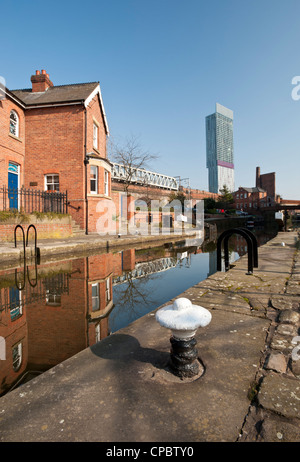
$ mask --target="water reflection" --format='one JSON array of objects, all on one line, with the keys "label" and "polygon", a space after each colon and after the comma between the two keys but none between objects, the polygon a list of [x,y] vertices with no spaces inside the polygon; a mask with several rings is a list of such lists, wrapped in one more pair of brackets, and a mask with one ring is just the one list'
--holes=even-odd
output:
[{"label": "water reflection", "polygon": [[[216,271],[216,242],[206,242],[200,247],[186,247],[184,243],[172,244],[157,248],[136,250],[130,249],[115,253],[104,253],[77,259],[60,261],[53,264],[42,263],[0,272],[0,395],[1,395],[92,345],[176,296]],[[231,260],[247,250],[239,235],[230,240]],[[260,243],[267,241],[270,236],[261,238]]]}]

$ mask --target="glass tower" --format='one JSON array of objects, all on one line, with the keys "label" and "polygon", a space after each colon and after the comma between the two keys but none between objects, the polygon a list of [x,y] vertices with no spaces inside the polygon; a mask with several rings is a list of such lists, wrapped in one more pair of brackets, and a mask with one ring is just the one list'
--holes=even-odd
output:
[{"label": "glass tower", "polygon": [[208,169],[209,187],[209,192],[219,193],[225,184],[230,192],[234,192],[234,170],[233,147],[233,111],[217,103],[216,104],[216,112],[206,117],[206,157],[207,161],[206,165]]}]

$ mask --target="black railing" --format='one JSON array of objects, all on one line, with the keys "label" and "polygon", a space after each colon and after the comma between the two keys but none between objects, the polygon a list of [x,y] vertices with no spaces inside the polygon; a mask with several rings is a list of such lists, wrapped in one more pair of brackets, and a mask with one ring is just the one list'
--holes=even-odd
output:
[{"label": "black railing", "polygon": [[14,188],[3,186],[0,189],[0,210],[3,211],[13,210],[20,211],[27,213],[38,212],[52,212],[65,214],[68,213],[68,207],[67,192],[64,193],[56,191],[43,191],[26,188]]},{"label": "black railing", "polygon": [[246,240],[248,247],[248,274],[253,274],[253,267],[258,268],[258,247],[257,240],[255,236],[252,232],[247,229],[243,228],[231,228],[233,229],[226,230],[218,237],[217,246],[217,270],[221,272],[221,254],[222,242],[224,239],[224,247],[225,271],[229,271],[229,258],[228,241],[232,234],[240,234]]}]

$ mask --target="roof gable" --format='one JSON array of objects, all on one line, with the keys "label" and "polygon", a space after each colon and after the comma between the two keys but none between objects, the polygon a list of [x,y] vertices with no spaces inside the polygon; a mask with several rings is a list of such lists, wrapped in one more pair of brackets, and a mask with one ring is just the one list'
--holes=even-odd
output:
[{"label": "roof gable", "polygon": [[245,191],[249,193],[260,192],[265,192],[265,190],[259,187],[240,187],[238,192],[241,191]]},{"label": "roof gable", "polygon": [[99,102],[103,116],[106,133],[109,134],[109,131],[105,112],[101,94],[99,82],[91,82],[89,83],[73,84],[57,86],[52,86],[41,92],[32,92],[32,89],[11,90],[11,93],[24,103],[26,109],[34,108],[42,106],[57,105],[82,104],[87,107],[90,101],[98,94],[99,98]]}]

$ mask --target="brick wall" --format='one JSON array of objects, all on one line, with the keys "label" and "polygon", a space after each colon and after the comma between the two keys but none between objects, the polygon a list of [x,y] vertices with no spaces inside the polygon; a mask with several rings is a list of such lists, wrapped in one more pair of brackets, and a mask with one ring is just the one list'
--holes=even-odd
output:
[{"label": "brick wall", "polygon": [[[17,163],[20,167],[20,188],[24,183],[24,167],[25,145],[25,121],[24,112],[21,107],[14,103],[14,101],[8,97],[0,101],[0,186],[8,184],[8,166],[9,162]],[[17,113],[19,120],[19,136],[17,137],[13,136],[9,131],[10,123],[10,111],[13,110]]]},{"label": "brick wall", "polygon": [[45,174],[59,174],[59,189],[63,192],[67,190],[70,201],[83,200],[84,196],[84,166],[83,162],[84,156],[84,112],[81,106],[64,106],[51,108],[31,109],[26,112],[26,154],[25,177],[25,186],[35,188],[41,190],[45,190]]},{"label": "brick wall", "polygon": [[[72,227],[71,220],[68,216],[61,219],[46,220],[41,221],[35,218],[29,219],[29,223],[20,223],[24,230],[26,240],[27,230],[30,224],[34,224],[36,228],[37,232],[37,239],[64,238],[72,236]],[[13,222],[0,222],[0,242],[14,242],[14,232],[15,228],[18,223],[17,221]],[[17,232],[17,241],[22,241],[22,231],[18,229]],[[30,229],[29,234],[29,241],[34,239],[34,230]]]},{"label": "brick wall", "polygon": [[[26,147],[25,186],[45,190],[45,174],[59,174],[59,189],[63,192],[67,191],[70,204],[69,212],[82,229],[86,228],[85,206],[85,177],[87,173],[88,215],[88,226],[89,232],[95,232],[99,215],[95,209],[104,196],[104,171],[108,171],[108,182],[109,188],[107,196],[110,200],[111,189],[110,184],[110,163],[106,161],[106,134],[99,102],[97,95],[90,103],[86,110],[87,130],[87,142],[86,151],[93,156],[86,168],[84,164],[85,150],[85,111],[83,106],[79,105],[47,108],[31,109],[26,112]],[[91,165],[97,165],[98,171],[98,190],[96,195],[90,195],[90,177]],[[98,127],[98,144],[96,149],[93,144],[93,126],[95,122]]]},{"label": "brick wall", "polygon": [[274,200],[275,200],[275,191],[276,185],[275,172],[271,172],[273,173],[269,173],[260,175],[260,187],[265,190],[267,191],[267,196]]}]

